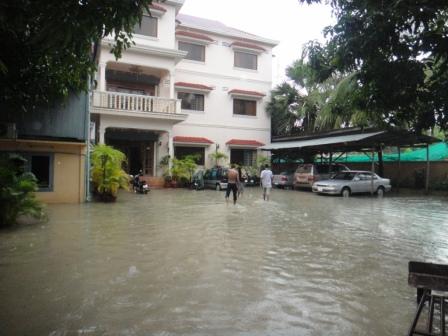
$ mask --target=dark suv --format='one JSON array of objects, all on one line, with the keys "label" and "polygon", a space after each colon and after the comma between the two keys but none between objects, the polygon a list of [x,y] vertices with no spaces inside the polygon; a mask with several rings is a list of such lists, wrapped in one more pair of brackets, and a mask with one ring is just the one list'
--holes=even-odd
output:
[{"label": "dark suv", "polygon": [[204,175],[204,187],[219,190],[226,190],[228,181],[227,176],[228,169],[226,168],[220,167],[216,167],[211,169],[206,170],[205,174]]}]

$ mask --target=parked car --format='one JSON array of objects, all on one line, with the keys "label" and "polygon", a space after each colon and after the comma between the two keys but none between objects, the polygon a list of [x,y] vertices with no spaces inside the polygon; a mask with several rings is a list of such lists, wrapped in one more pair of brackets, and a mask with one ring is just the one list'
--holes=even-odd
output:
[{"label": "parked car", "polygon": [[372,178],[373,180],[373,191],[380,196],[383,196],[385,192],[391,191],[390,179],[382,178],[376,174],[368,171],[344,171],[338,173],[330,179],[326,180],[322,180],[314,183],[312,187],[313,192],[324,194],[339,195],[346,197],[350,196],[353,193],[368,193],[372,191]]},{"label": "parked car", "polygon": [[330,164],[311,163],[307,164],[300,164],[296,170],[294,176],[293,180],[293,184],[294,188],[312,188],[313,183],[317,181],[322,180],[329,179],[333,175],[342,171],[349,170],[345,165],[336,163]]},{"label": "parked car", "polygon": [[203,179],[204,177],[204,187],[219,190],[226,190],[227,188],[227,181],[228,183],[227,175],[228,169],[226,168],[220,167],[216,167],[211,169],[206,170]]},{"label": "parked car", "polygon": [[291,172],[285,171],[278,174],[274,174],[273,177],[273,186],[279,188],[288,189],[293,187],[294,176],[294,172]]}]

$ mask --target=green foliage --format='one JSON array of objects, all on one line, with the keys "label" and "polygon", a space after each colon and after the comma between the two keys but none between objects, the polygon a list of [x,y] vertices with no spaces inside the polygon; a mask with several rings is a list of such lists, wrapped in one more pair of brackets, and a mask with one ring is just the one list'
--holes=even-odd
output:
[{"label": "green foliage", "polygon": [[267,106],[267,110],[271,115],[271,128],[273,136],[285,136],[298,135],[347,126],[363,126],[373,123],[366,119],[353,102],[356,101],[356,92],[352,75],[347,76],[333,75],[320,83],[319,73],[313,69],[307,59],[308,54],[304,53],[301,58],[295,61],[287,70],[287,75],[294,84],[284,83],[276,87],[271,94],[271,100]]},{"label": "green foliage", "polygon": [[174,158],[172,163],[171,174],[173,180],[177,181],[182,180],[186,180],[191,183],[194,174],[197,168],[196,162],[199,158],[199,155],[188,155],[181,159]]},{"label": "green foliage", "polygon": [[[358,112],[357,118],[362,118],[396,127],[408,127],[420,133],[437,125],[443,130],[448,129],[448,98],[446,94],[448,87],[448,49],[447,45],[448,25],[448,2],[443,0],[430,1],[426,0],[405,1],[401,0],[378,1],[374,0],[332,0],[330,3],[337,20],[335,25],[324,29],[328,42],[324,45],[313,43],[308,44],[307,53],[310,65],[316,73],[315,77],[320,83],[336,74],[354,74],[351,84],[353,89],[352,105]],[[298,0],[303,3],[318,3],[326,1],[314,0]],[[359,111],[363,111],[363,115],[359,115]]]},{"label": "green foliage", "polygon": [[20,215],[27,215],[37,219],[42,220],[45,216],[43,209],[43,205],[35,198],[34,192],[38,190],[37,181],[33,174],[23,172],[24,159],[17,155],[11,154],[0,154],[0,227],[9,226],[15,224]]},{"label": "green foliage", "polygon": [[96,60],[92,50],[98,47],[101,39],[110,34],[114,35],[115,43],[111,51],[118,59],[123,50],[132,45],[132,32],[136,24],[140,22],[142,15],[152,0],[136,0],[132,1],[114,0],[61,0],[57,2],[46,0],[37,1],[21,0],[9,0],[1,4],[0,17],[0,39],[2,43],[2,52],[0,58],[0,106],[31,111],[38,106],[67,97],[69,92],[88,91],[88,77],[93,75],[96,69]]},{"label": "green foliage", "polygon": [[92,179],[95,190],[95,192],[99,199],[107,201],[115,199],[120,188],[128,190],[129,188],[129,175],[122,169],[122,165],[126,160],[126,155],[110,146],[104,145],[96,145],[93,150],[91,156],[92,170],[91,168]]},{"label": "green foliage", "polygon": [[228,158],[228,156],[224,153],[219,151],[215,151],[214,153],[209,154],[209,157],[213,160],[215,161],[216,166],[218,166],[221,160],[227,160]]},{"label": "green foliage", "polygon": [[258,155],[256,161],[256,167],[259,169],[264,168],[265,164],[270,165],[270,159],[269,157]]}]

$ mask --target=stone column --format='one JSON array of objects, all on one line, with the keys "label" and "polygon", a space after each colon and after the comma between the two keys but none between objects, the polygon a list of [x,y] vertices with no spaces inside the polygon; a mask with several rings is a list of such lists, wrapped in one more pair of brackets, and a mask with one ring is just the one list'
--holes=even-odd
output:
[{"label": "stone column", "polygon": [[99,129],[99,144],[105,144],[105,137],[106,127],[100,126]]},{"label": "stone column", "polygon": [[175,75],[174,70],[170,72],[168,76],[169,80],[169,87],[170,89],[169,94],[170,99],[176,99],[175,94],[175,87],[174,89],[175,81]]},{"label": "stone column", "polygon": [[174,151],[173,136],[172,131],[168,131],[168,153],[170,158],[169,163],[169,167],[170,171],[172,167],[172,160],[174,157]]},{"label": "stone column", "polygon": [[106,91],[106,63],[99,63],[99,78],[98,89],[103,92]]}]

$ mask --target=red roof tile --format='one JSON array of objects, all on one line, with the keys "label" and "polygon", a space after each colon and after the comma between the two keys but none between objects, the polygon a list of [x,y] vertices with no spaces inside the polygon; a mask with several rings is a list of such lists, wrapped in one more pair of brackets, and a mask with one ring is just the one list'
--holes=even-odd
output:
[{"label": "red roof tile", "polygon": [[214,143],[210,140],[206,138],[202,137],[194,137],[180,136],[177,136],[173,137],[173,142],[192,143],[212,144]]},{"label": "red roof tile", "polygon": [[185,36],[190,37],[195,39],[204,40],[210,42],[211,42],[215,41],[211,38],[205,35],[197,33],[186,31],[176,31],[176,35]]},{"label": "red roof tile", "polygon": [[177,82],[176,81],[175,86],[180,87],[186,87],[195,89],[208,90],[213,90],[213,87],[207,86],[202,84],[198,84],[185,82]]},{"label": "red roof tile", "polygon": [[153,9],[165,12],[168,11],[165,8],[153,2],[149,7],[151,8],[149,9]]},{"label": "red roof tile", "polygon": [[237,46],[250,49],[258,50],[262,51],[266,51],[265,49],[260,46],[253,44],[243,42],[239,41],[236,41],[232,43],[231,46]]},{"label": "red roof tile", "polygon": [[264,143],[262,143],[256,140],[248,140],[236,139],[232,139],[225,143],[228,145],[232,145],[245,146],[257,147],[264,146]]},{"label": "red roof tile", "polygon": [[229,94],[238,94],[252,96],[264,97],[266,95],[264,94],[256,91],[252,91],[237,89],[233,89],[229,91]]}]

